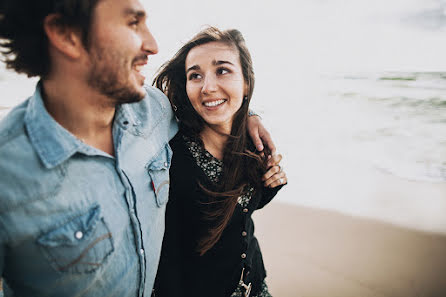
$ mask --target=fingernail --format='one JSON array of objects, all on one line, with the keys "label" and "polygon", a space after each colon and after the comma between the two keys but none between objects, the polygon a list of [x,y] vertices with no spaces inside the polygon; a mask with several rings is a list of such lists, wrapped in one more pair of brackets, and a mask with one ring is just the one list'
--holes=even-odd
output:
[{"label": "fingernail", "polygon": [[263,146],[262,145],[258,145],[257,148],[258,151],[262,151],[263,150]]}]

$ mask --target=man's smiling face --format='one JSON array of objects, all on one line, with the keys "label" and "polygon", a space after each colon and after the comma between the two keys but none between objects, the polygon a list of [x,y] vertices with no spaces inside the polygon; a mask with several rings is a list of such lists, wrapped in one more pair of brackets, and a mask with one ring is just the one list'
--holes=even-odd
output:
[{"label": "man's smiling face", "polygon": [[116,103],[127,103],[139,101],[146,95],[143,86],[145,77],[141,74],[141,70],[148,60],[148,56],[158,53],[157,43],[147,27],[146,21],[147,15],[141,3],[137,0],[100,0],[95,10],[91,28],[91,41],[88,48],[89,58],[89,66],[87,77],[88,84],[102,94],[107,96]]}]

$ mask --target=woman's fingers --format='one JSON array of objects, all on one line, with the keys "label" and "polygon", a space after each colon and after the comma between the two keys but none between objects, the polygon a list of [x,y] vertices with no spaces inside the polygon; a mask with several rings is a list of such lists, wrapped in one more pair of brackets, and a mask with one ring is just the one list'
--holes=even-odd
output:
[{"label": "woman's fingers", "polygon": [[275,188],[276,187],[287,183],[287,178],[285,173],[282,168],[279,164],[282,159],[282,155],[280,154],[273,154],[269,159],[267,165],[269,169],[267,171],[263,176],[262,179],[264,182],[264,186],[267,187]]},{"label": "woman's fingers", "polygon": [[267,187],[274,188],[278,186],[286,184],[288,182],[287,177],[285,172],[281,171],[278,172],[274,174],[269,178],[265,181],[264,186]]},{"label": "woman's fingers", "polygon": [[279,165],[279,163],[280,163],[282,159],[282,155],[280,154],[272,154],[267,163],[267,168],[271,168],[270,167],[275,165]]},{"label": "woman's fingers", "polygon": [[272,177],[275,174],[281,171],[282,171],[280,165],[275,165],[271,167],[270,167],[267,172],[263,175],[262,180],[265,181]]}]

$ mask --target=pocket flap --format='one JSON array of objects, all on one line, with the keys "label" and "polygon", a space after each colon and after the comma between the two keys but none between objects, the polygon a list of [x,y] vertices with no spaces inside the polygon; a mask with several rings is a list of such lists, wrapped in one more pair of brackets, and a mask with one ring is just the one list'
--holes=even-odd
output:
[{"label": "pocket flap", "polygon": [[152,162],[147,166],[148,170],[168,170],[170,167],[171,160],[172,156],[172,152],[169,146],[170,145],[166,145],[166,149],[161,149],[159,153],[154,157]]},{"label": "pocket flap", "polygon": [[164,146],[147,167],[148,171],[151,181],[151,187],[155,194],[157,206],[160,207],[166,203],[168,199],[169,189],[169,170],[171,163],[172,155],[172,151],[169,145]]},{"label": "pocket flap", "polygon": [[81,241],[87,239],[94,230],[97,224],[100,219],[100,206],[96,206],[88,212],[80,216],[73,219],[64,225],[57,228],[49,232],[43,236],[38,239],[38,243],[42,245],[50,247],[54,247],[62,245],[77,245]]},{"label": "pocket flap", "polygon": [[45,256],[49,260],[50,264],[56,271],[74,273],[92,273],[101,267],[106,260],[114,251],[113,238],[111,233],[101,214],[101,210],[99,205],[93,205],[88,211],[59,225],[41,236],[37,239],[37,243]]}]

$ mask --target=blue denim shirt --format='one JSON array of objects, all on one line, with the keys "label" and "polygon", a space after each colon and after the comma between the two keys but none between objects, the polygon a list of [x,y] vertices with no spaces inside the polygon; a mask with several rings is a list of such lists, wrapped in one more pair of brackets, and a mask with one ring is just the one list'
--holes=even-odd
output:
[{"label": "blue denim shirt", "polygon": [[157,89],[146,86],[147,96],[141,102],[121,105],[117,109],[113,125],[115,158],[83,143],[56,122],[44,108],[39,84],[34,95],[10,112],[0,124],[0,271],[5,283],[5,296],[150,296],[157,269],[164,229],[164,215],[169,189],[169,170],[172,153],[168,143],[178,130],[168,99]]}]

